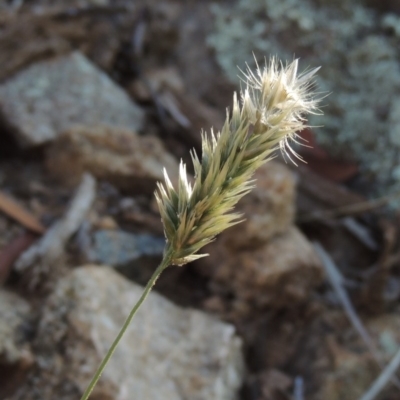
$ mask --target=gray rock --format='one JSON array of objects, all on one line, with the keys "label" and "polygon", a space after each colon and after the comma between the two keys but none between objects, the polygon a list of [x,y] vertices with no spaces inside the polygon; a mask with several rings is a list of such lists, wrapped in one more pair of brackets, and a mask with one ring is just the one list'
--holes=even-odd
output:
[{"label": "gray rock", "polygon": [[143,118],[143,112],[131,101],[126,93],[120,88],[104,73],[95,66],[81,53],[76,52],[69,55],[38,63],[33,65],[17,74],[0,86],[0,112],[7,123],[15,133],[17,138],[22,145],[27,147],[39,145],[52,140],[65,130],[76,125],[90,126],[94,124],[101,124],[128,128],[134,131],[140,130]]},{"label": "gray rock", "polygon": [[27,341],[24,338],[24,326],[26,327],[31,312],[29,304],[24,300],[15,294],[4,290],[0,290],[0,359],[2,363],[7,363],[11,364],[19,362],[22,359],[30,352],[28,344],[23,345],[21,344]]},{"label": "gray rock", "polygon": [[[135,318],[107,367],[92,395],[91,399],[128,400],[134,399],[203,400],[234,400],[243,378],[243,362],[241,350],[241,341],[236,335],[232,326],[218,321],[201,312],[177,307],[161,296],[153,292]],[[44,308],[39,326],[36,345],[40,353],[38,368],[23,387],[11,399],[49,399],[76,400],[82,393],[111,343],[114,339],[130,310],[142,292],[142,288],[128,281],[108,267],[86,266],[75,270],[59,282]]]},{"label": "gray rock", "polygon": [[177,182],[179,169],[177,161],[165,148],[158,137],[147,135],[139,135],[134,131],[123,128],[118,128],[101,125],[94,125],[89,127],[83,126],[76,126],[67,130],[56,139],[48,149],[46,161],[47,168],[52,175],[66,183],[76,184],[84,172],[88,171],[98,179],[108,181],[118,188],[126,192],[140,194],[151,194],[155,191],[157,181],[163,180],[163,166],[169,171],[172,183]]},{"label": "gray rock", "polygon": [[34,358],[29,341],[31,334],[31,319],[32,317],[30,305],[23,299],[14,293],[0,289],[0,371],[0,398],[4,399],[8,394],[13,392],[21,383],[27,371],[34,364]]},{"label": "gray rock", "polygon": [[165,246],[165,237],[155,237],[151,235],[143,234],[136,234],[115,230],[99,230],[94,233],[94,238],[93,259],[97,262],[114,266],[118,266],[126,264],[138,259],[143,256],[161,256]]}]

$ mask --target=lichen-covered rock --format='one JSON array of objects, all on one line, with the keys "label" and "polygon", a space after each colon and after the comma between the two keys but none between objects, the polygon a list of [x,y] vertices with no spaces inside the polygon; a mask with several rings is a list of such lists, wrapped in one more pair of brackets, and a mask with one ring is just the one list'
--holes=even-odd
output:
[{"label": "lichen-covered rock", "polygon": [[96,125],[91,127],[78,126],[65,131],[49,148],[46,164],[50,173],[67,182],[76,184],[83,172],[88,171],[99,179],[107,180],[115,186],[130,193],[152,193],[155,188],[156,182],[163,179],[163,167],[167,169],[173,182],[177,181],[179,167],[177,162],[173,156],[167,152],[161,141],[157,137],[149,136],[140,136],[131,130]]},{"label": "lichen-covered rock", "polygon": [[[243,374],[243,361],[241,351],[241,341],[236,335],[232,326],[218,321],[201,312],[177,307],[161,296],[153,292],[139,311],[109,363],[92,395],[91,399],[129,400],[133,399],[204,400],[233,400],[242,382]],[[36,346],[38,353],[38,368],[11,399],[48,400],[52,399],[73,400],[79,398],[119,330],[131,308],[139,297],[143,289],[125,279],[108,267],[86,266],[75,270],[59,282],[45,305],[39,325]]]},{"label": "lichen-covered rock", "polygon": [[103,124],[111,126],[123,127],[136,131],[141,129],[143,118],[143,113],[140,108],[133,103],[125,92],[112,81],[109,77],[90,62],[85,56],[77,51],[69,55],[37,63],[18,73],[0,86],[0,114],[10,128],[15,134],[21,145],[28,147],[39,145],[55,139],[60,133],[76,125],[82,125],[91,126],[97,124]]},{"label": "lichen-covered rock", "polygon": [[216,49],[217,59],[232,81],[237,82],[237,65],[242,67],[245,61],[252,63],[253,51],[261,63],[263,57],[275,56],[290,61],[294,55],[301,58],[302,68],[321,66],[317,79],[319,90],[330,94],[323,109],[324,116],[310,116],[310,124],[323,127],[315,130],[317,139],[331,154],[343,159],[358,162],[367,194],[377,193],[398,192],[400,188],[400,145],[398,140],[399,122],[396,102],[400,92],[399,39],[400,25],[398,16],[391,14],[379,14],[376,10],[365,6],[365,0],[346,1],[306,0],[300,2],[295,0],[253,0],[237,0],[233,6],[225,7],[222,3],[214,6],[215,29],[208,42]]}]

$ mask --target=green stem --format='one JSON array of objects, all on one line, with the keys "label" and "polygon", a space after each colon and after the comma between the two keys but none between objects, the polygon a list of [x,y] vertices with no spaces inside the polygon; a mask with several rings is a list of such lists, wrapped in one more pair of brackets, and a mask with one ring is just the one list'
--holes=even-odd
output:
[{"label": "green stem", "polygon": [[147,297],[163,270],[167,268],[170,264],[172,259],[171,251],[167,250],[164,254],[163,259],[161,263],[154,272],[147,284],[140,298],[132,309],[120,331],[111,346],[101,363],[95,374],[92,379],[81,398],[81,400],[87,400],[101,376],[106,366],[113,354],[115,350],[130,324],[132,320],[136,313]]}]

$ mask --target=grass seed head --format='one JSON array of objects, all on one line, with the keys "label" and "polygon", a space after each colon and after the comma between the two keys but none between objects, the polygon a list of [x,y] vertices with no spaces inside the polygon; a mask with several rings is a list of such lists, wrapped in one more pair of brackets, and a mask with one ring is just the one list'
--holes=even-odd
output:
[{"label": "grass seed head", "polygon": [[316,113],[319,99],[312,94],[313,77],[319,68],[298,75],[298,59],[285,67],[273,57],[262,69],[258,65],[254,73],[249,67],[244,74],[245,87],[241,92],[241,102],[234,93],[232,113],[228,113],[221,132],[215,133],[211,131],[210,135],[202,134],[202,157],[200,161],[195,151],[191,153],[195,174],[193,186],[188,182],[185,166],[181,161],[178,188],[174,188],[164,169],[165,180],[164,184],[158,183],[158,189],[155,194],[164,227],[167,243],[166,250],[172,253],[173,264],[182,265],[206,255],[196,253],[204,246],[212,241],[217,234],[241,221],[241,215],[233,212],[233,208],[240,199],[252,189],[254,182],[251,178],[256,169],[271,158],[278,148],[292,160],[292,156],[302,159],[290,146],[290,140],[296,141],[297,133],[306,127],[305,114]]}]

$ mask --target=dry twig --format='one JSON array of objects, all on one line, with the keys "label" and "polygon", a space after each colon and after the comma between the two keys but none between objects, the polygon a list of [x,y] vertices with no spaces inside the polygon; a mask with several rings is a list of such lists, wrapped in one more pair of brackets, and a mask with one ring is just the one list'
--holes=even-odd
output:
[{"label": "dry twig", "polygon": [[385,368],[380,375],[374,382],[367,392],[362,396],[360,400],[374,400],[379,393],[385,388],[389,381],[393,381],[395,379],[395,374],[397,370],[400,366],[400,348],[394,356],[391,361]]},{"label": "dry twig", "polygon": [[8,195],[6,195],[2,192],[0,192],[0,210],[2,211],[10,217],[17,221],[25,227],[33,232],[40,234],[44,233],[46,229],[35,216],[21,205],[14,199]]},{"label": "dry twig", "polygon": [[[314,242],[313,244],[322,261],[322,263],[326,271],[330,281],[347,315],[353,326],[359,334],[370,352],[379,366],[384,369],[384,363],[380,353],[356,312],[347,293],[342,284],[343,279],[338,269],[329,255],[319,242]],[[393,374],[389,378],[396,387],[400,389],[400,384],[397,378]]]},{"label": "dry twig", "polygon": [[297,376],[294,381],[294,391],[293,396],[294,400],[304,400],[304,381],[302,377],[301,376]]},{"label": "dry twig", "polygon": [[366,226],[362,224],[353,217],[346,217],[341,220],[341,224],[356,238],[366,247],[371,250],[374,251],[378,250],[378,244],[371,234],[370,230]]},{"label": "dry twig", "polygon": [[381,367],[383,367],[382,359],[378,350],[363,324],[351,302],[351,301],[346,291],[343,286],[343,279],[338,269],[329,255],[319,242],[314,242],[314,247],[320,257],[330,282],[340,301],[350,321],[364,342],[374,358]]},{"label": "dry twig", "polygon": [[298,223],[306,223],[316,221],[326,220],[365,213],[384,206],[390,202],[400,197],[400,193],[395,193],[385,196],[381,197],[377,199],[371,200],[366,201],[326,210],[317,210],[310,213],[307,213],[298,217]]},{"label": "dry twig", "polygon": [[[16,263],[16,269],[21,272],[26,270],[33,266],[38,268],[38,274],[47,271],[50,264],[63,254],[65,245],[68,240],[79,228],[85,216],[91,207],[95,197],[95,180],[90,174],[85,174],[68,210],[64,217],[50,228],[47,232],[36,244],[32,246],[20,256]],[[36,282],[32,282],[33,287]]]}]

